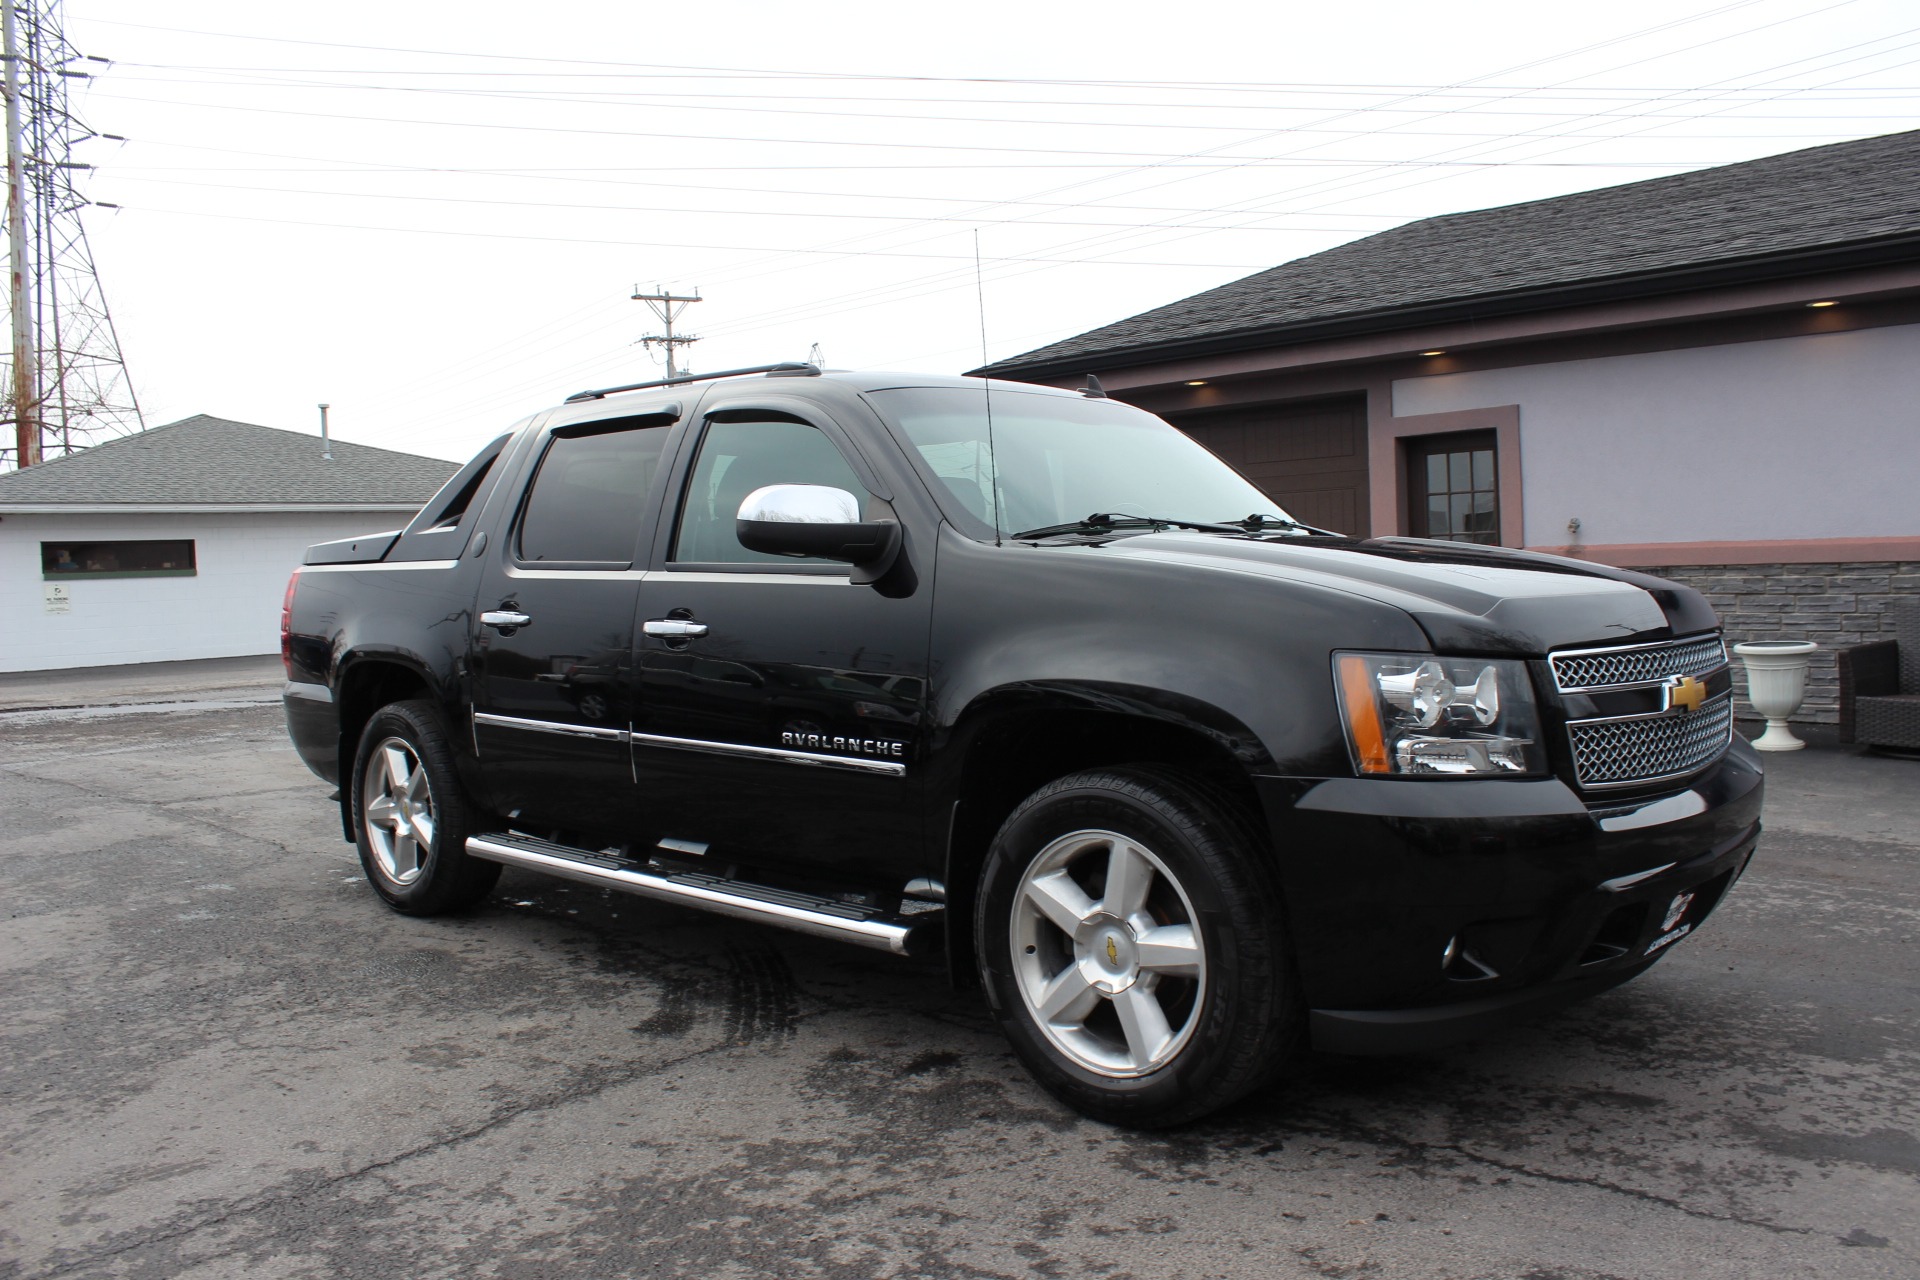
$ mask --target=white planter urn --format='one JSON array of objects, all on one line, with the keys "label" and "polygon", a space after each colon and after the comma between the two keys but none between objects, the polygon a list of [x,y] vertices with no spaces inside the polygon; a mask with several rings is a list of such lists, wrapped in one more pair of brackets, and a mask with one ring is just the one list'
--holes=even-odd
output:
[{"label": "white planter urn", "polygon": [[1748,674],[1748,698],[1755,710],[1768,721],[1765,731],[1752,745],[1762,751],[1788,751],[1802,749],[1806,744],[1792,733],[1787,722],[1803,703],[1809,657],[1819,646],[1812,641],[1756,641],[1736,644],[1733,651],[1743,660]]}]

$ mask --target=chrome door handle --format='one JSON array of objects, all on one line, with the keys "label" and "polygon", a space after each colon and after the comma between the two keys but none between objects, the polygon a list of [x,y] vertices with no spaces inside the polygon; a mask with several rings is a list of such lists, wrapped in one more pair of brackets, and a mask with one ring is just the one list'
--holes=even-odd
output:
[{"label": "chrome door handle", "polygon": [[533,621],[529,615],[512,610],[495,610],[483,612],[480,616],[480,622],[485,626],[503,629],[513,629],[529,625]]},{"label": "chrome door handle", "polygon": [[685,639],[703,637],[708,633],[708,625],[699,622],[677,619],[647,620],[643,625],[643,632],[649,636],[672,639]]}]

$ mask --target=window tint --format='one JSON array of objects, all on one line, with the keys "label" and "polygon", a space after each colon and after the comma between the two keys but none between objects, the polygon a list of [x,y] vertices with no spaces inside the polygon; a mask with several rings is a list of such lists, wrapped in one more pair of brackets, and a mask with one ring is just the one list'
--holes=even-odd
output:
[{"label": "window tint", "polygon": [[813,484],[839,488],[861,497],[866,490],[834,445],[815,427],[790,421],[729,421],[709,423],[687,491],[675,544],[674,559],[679,562],[712,563],[771,562],[781,564],[832,562],[810,557],[781,556],[749,550],[738,542],[735,523],[740,503],[754,490],[773,484]]},{"label": "window tint", "polygon": [[489,474],[509,437],[504,435],[492,442],[445,484],[424,509],[432,512],[431,517],[419,526],[423,530],[456,529]]},{"label": "window tint", "polygon": [[518,555],[521,561],[627,563],[633,560],[642,514],[669,428],[657,427],[553,438],[534,481],[521,524]]}]

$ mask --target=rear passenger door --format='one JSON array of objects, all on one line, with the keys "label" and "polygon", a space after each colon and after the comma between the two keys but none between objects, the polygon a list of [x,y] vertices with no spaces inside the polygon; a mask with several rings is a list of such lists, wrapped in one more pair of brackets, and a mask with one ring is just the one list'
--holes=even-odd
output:
[{"label": "rear passenger door", "polygon": [[523,830],[623,834],[637,818],[626,739],[634,710],[633,619],[642,570],[635,562],[658,507],[659,467],[670,432],[667,417],[643,415],[558,428],[545,441],[516,514],[497,544],[482,551],[486,562],[471,623],[470,662],[474,680],[472,737],[495,807]]},{"label": "rear passenger door", "polygon": [[640,699],[632,740],[638,785],[672,850],[705,852],[710,864],[790,868],[812,879],[842,875],[849,880],[885,879],[910,864],[921,838],[917,799],[924,718],[930,589],[895,598],[850,580],[846,563],[764,554],[740,545],[734,522],[742,498],[766,484],[812,484],[844,489],[860,500],[864,518],[891,518],[893,510],[871,490],[849,436],[823,413],[731,408],[707,416],[678,470],[683,477],[657,540],[656,568],[640,586]]}]

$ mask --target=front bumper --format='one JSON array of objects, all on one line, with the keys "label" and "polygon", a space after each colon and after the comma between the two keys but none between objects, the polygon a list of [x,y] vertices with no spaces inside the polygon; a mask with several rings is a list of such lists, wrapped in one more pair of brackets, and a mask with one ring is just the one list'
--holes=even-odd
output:
[{"label": "front bumper", "polygon": [[1589,803],[1559,780],[1261,779],[1316,1048],[1349,1053],[1395,1053],[1437,1048],[1572,1003],[1638,975],[1703,923],[1744,869],[1757,841],[1763,785],[1758,757],[1738,738],[1724,757],[1676,790]]}]

